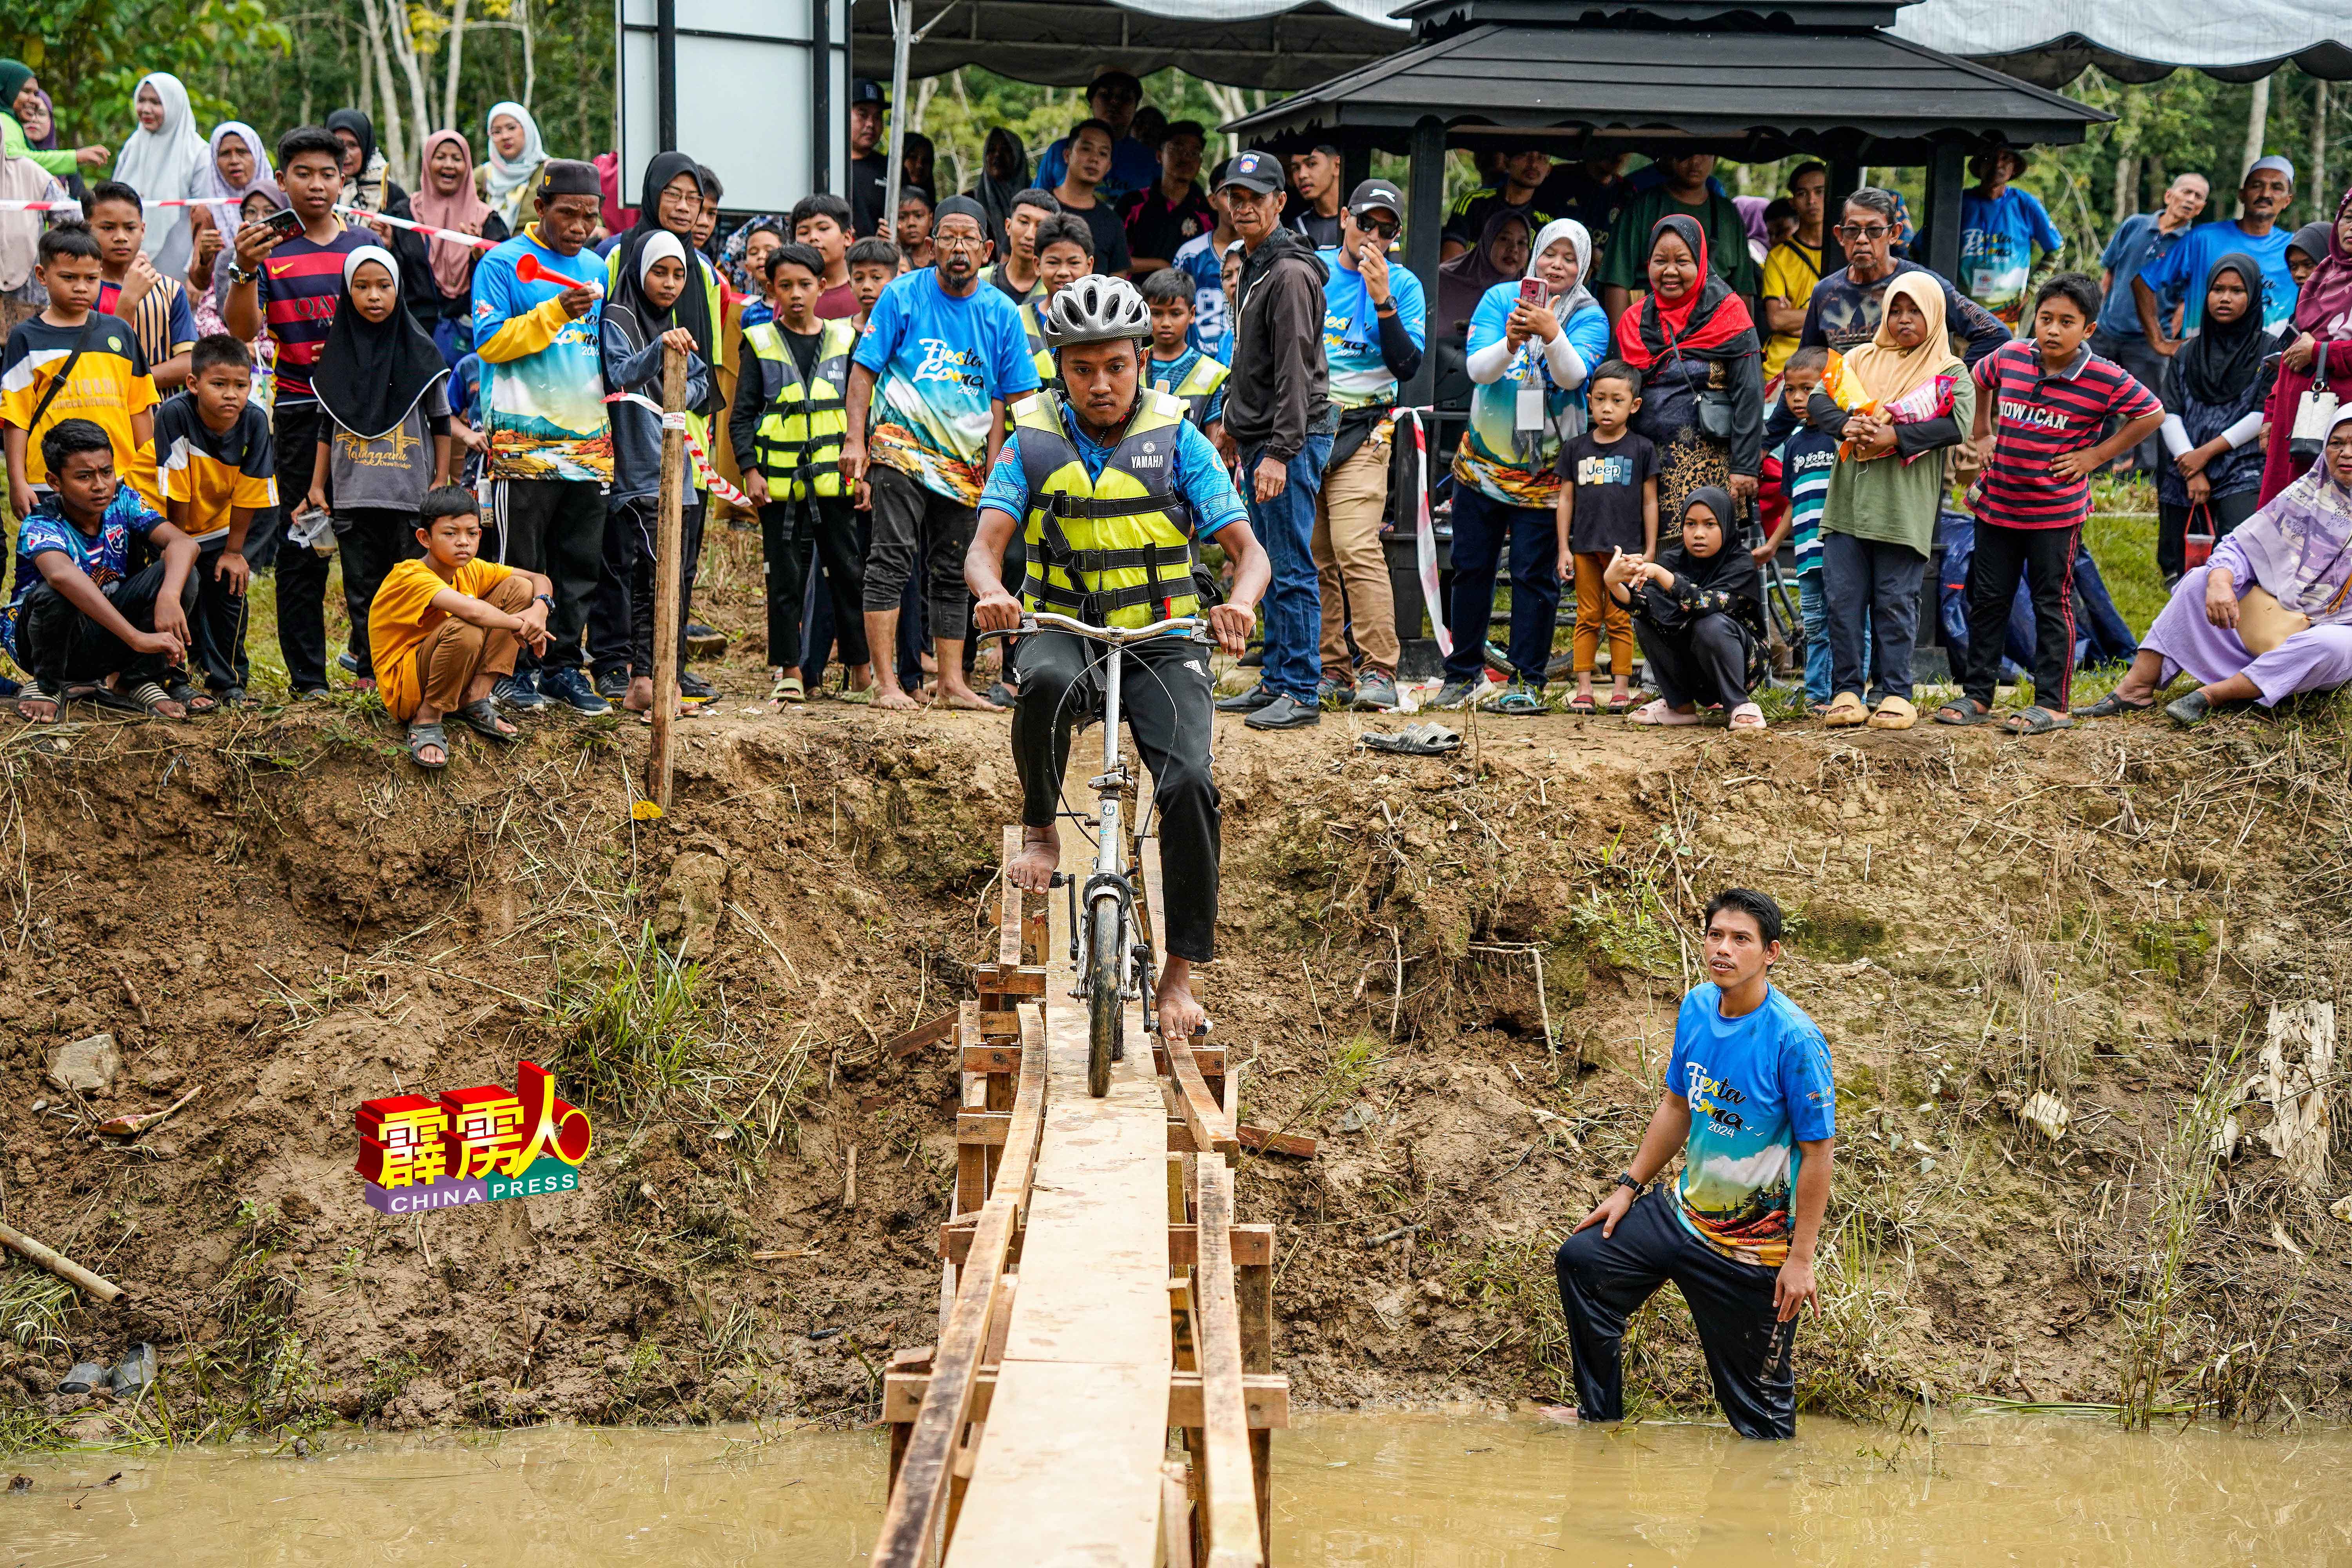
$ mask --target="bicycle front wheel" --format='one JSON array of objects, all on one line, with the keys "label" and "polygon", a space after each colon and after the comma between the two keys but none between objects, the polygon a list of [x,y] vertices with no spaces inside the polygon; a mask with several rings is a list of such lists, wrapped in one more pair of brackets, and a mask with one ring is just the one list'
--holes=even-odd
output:
[{"label": "bicycle front wheel", "polygon": [[1127,948],[1121,906],[1116,899],[1105,898],[1094,905],[1089,917],[1088,970],[1089,1020],[1088,1094],[1097,1099],[1108,1095],[1112,1058],[1121,1044],[1124,1011],[1121,991],[1123,963]]}]

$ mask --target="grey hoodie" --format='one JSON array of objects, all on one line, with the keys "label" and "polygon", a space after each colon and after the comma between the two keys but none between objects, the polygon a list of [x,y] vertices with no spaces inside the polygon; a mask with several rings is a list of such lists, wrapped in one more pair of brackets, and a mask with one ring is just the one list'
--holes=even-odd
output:
[{"label": "grey hoodie", "polygon": [[1257,450],[1286,463],[1299,453],[1310,435],[1336,430],[1336,410],[1330,401],[1323,339],[1328,269],[1309,242],[1291,230],[1278,228],[1254,252],[1246,252],[1240,282],[1241,300],[1235,315],[1235,342],[1224,408],[1225,429],[1242,451]]}]

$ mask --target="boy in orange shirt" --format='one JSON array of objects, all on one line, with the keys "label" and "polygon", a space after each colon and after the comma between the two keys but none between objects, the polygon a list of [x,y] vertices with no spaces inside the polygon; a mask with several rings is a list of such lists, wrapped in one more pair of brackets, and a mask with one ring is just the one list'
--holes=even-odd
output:
[{"label": "boy in orange shirt", "polygon": [[546,621],[553,602],[551,582],[539,574],[478,559],[482,531],[474,495],[458,486],[428,490],[421,502],[416,537],[425,555],[394,564],[371,603],[368,627],[380,697],[394,718],[407,721],[407,746],[413,761],[428,772],[446,766],[448,752],[441,719],[451,711],[478,733],[502,743],[513,742],[520,732],[500,717],[490,692],[498,679],[512,673],[521,646],[543,654],[551,642]]}]

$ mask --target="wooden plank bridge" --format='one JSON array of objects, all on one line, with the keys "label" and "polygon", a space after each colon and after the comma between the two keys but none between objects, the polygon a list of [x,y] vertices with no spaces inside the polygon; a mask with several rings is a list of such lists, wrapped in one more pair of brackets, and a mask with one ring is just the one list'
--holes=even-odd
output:
[{"label": "wooden plank bridge", "polygon": [[[1234,1224],[1232,1162],[1237,1152],[1238,1076],[1219,1049],[1147,1040],[1139,1005],[1127,1009],[1127,1053],[1104,1100],[1087,1094],[1087,1023],[1084,1004],[1074,1000],[1065,900],[1023,894],[1000,877],[998,956],[977,969],[979,997],[938,1031],[960,1059],[959,1165],[951,1219],[941,1229],[940,1322],[937,1344],[897,1352],[885,1378],[884,1419],[891,1425],[891,1489],[873,1568],[1024,1564],[1239,1568],[1269,1562],[1270,1436],[1287,1422],[1287,1380],[1272,1370],[1273,1226]],[[1062,868],[1084,880],[1093,850],[1084,835],[1067,835]],[[1155,842],[1143,850],[1146,919],[1161,905]],[[1006,861],[1019,849],[1019,828],[1005,829]]]}]

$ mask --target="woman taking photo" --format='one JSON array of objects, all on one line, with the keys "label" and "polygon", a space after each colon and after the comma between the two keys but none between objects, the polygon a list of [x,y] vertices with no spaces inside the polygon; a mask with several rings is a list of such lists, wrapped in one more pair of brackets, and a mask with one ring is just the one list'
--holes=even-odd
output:
[{"label": "woman taking photo", "polygon": [[[1477,303],[1468,332],[1466,369],[1474,386],[1470,419],[1453,463],[1453,584],[1448,609],[1454,641],[1436,706],[1465,706],[1482,679],[1496,567],[1508,546],[1512,598],[1509,656],[1515,677],[1508,689],[1485,706],[1509,715],[1540,713],[1560,592],[1555,514],[1560,480],[1555,469],[1563,442],[1583,433],[1585,379],[1606,353],[1607,318],[1582,282],[1591,260],[1591,238],[1581,224],[1565,219],[1548,224],[1538,236],[1524,280],[1496,281]],[[1485,245],[1456,261],[1490,254]]]},{"label": "woman taking photo", "polygon": [[2160,431],[2167,459],[2157,474],[2159,522],[2156,560],[2168,588],[2187,571],[2186,537],[2192,532],[2222,538],[2252,514],[2259,503],[2264,453],[2255,442],[2290,329],[2264,331],[2259,264],[2242,252],[2217,258],[2206,274],[2200,327],[2181,342],[2168,363],[2162,392],[2168,414]]},{"label": "woman taking photo", "polygon": [[[1912,669],[1919,601],[1944,490],[1943,450],[1960,444],[1975,418],[1976,393],[1965,364],[1948,347],[1943,289],[1931,273],[1913,272],[1900,276],[1887,288],[1881,321],[1874,340],[1832,360],[1822,384],[1811,394],[1806,415],[1811,425],[1842,439],[1820,522],[1833,698],[1824,719],[1828,726],[1908,729],[1915,723]],[[1875,706],[1864,704],[1865,669],[1875,675]]]},{"label": "woman taking photo", "polygon": [[[1696,218],[1673,214],[1658,221],[1648,238],[1647,294],[1617,320],[1616,355],[1643,373],[1643,397],[1631,426],[1656,447],[1659,465],[1658,502],[1663,530],[1677,526],[1686,498],[1704,486],[1724,488],[1744,511],[1757,498],[1762,457],[1763,402],[1759,341],[1746,305],[1710,268],[1706,239]],[[1740,524],[1727,517],[1722,520],[1736,544]]]}]

